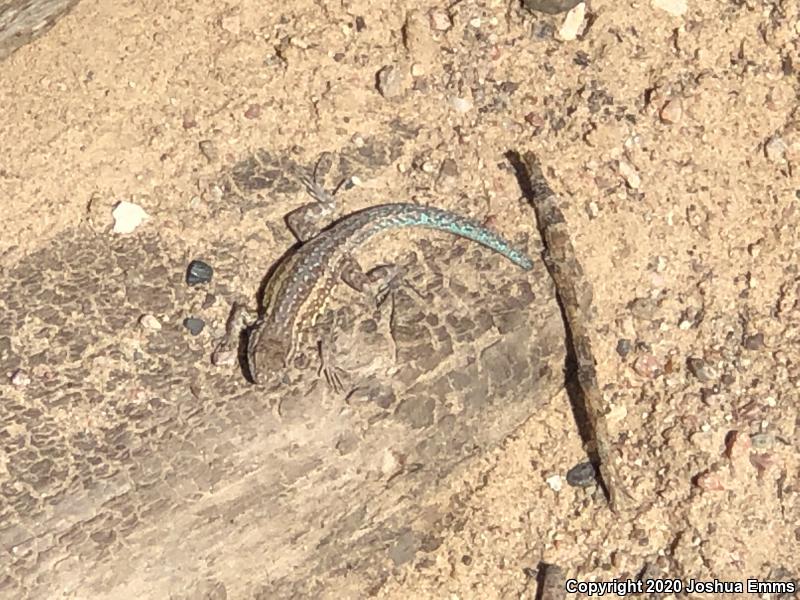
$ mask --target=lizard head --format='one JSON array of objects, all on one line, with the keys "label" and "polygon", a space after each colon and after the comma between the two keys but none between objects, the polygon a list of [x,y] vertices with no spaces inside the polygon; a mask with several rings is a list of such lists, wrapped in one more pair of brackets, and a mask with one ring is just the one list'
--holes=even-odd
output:
[{"label": "lizard head", "polygon": [[278,378],[285,369],[287,357],[290,349],[286,337],[271,335],[261,327],[257,325],[252,332],[248,340],[248,350],[247,355],[249,372],[252,379],[256,384],[264,384]]}]

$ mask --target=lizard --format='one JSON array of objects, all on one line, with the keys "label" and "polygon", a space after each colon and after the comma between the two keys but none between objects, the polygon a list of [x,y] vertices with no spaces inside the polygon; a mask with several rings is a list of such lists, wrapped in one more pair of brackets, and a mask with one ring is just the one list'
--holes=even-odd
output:
[{"label": "lizard", "polygon": [[[362,293],[374,292],[378,303],[387,295],[399,273],[394,266],[383,265],[365,273],[352,256],[353,251],[370,238],[384,231],[412,227],[438,230],[474,241],[500,254],[524,270],[530,270],[534,264],[529,257],[512,246],[509,241],[474,220],[440,208],[410,203],[393,203],[376,205],[348,214],[322,230],[315,223],[335,209],[334,193],[327,192],[318,181],[315,168],[313,179],[301,178],[307,190],[315,200],[288,214],[285,221],[300,243],[294,251],[287,254],[273,269],[265,284],[260,309],[256,315],[240,304],[234,304],[224,337],[211,359],[217,364],[231,361],[231,344],[236,332],[249,325],[247,340],[246,359],[250,377],[254,384],[262,384],[291,365],[303,342],[303,335],[311,330],[325,310],[333,288],[341,281]],[[338,391],[342,389],[339,374],[326,350],[324,340],[318,339],[321,365],[318,374],[324,374],[329,386]]]}]

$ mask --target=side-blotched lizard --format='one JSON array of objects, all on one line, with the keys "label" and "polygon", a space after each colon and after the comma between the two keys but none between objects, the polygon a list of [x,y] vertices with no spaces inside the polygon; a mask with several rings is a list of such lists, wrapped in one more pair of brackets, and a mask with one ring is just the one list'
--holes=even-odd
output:
[{"label": "side-blotched lizard", "polygon": [[[438,208],[407,203],[382,204],[351,213],[321,231],[314,223],[332,211],[335,205],[333,195],[326,192],[316,180],[316,172],[314,180],[303,180],[314,201],[287,215],[287,223],[302,245],[285,257],[272,271],[263,292],[262,308],[250,330],[247,346],[247,359],[250,376],[255,383],[266,383],[290,365],[302,344],[302,337],[311,330],[325,309],[333,288],[341,280],[360,292],[375,290],[384,295],[397,275],[393,268],[384,266],[365,273],[352,256],[353,251],[368,239],[385,230],[412,227],[434,229],[472,240],[504,256],[527,271],[534,265],[529,257],[512,247],[507,240],[471,219]],[[228,323],[228,330],[214,357],[215,362],[221,363],[220,356],[225,354],[230,358],[233,339],[238,330],[253,317],[242,305],[235,305]],[[327,358],[323,347],[321,353],[322,365],[320,370],[335,389],[342,387],[336,370]]]}]

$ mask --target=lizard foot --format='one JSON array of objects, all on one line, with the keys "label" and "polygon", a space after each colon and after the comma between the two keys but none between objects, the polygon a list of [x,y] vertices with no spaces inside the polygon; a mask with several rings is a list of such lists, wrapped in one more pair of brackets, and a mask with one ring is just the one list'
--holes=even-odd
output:
[{"label": "lizard foot", "polygon": [[329,345],[321,340],[319,344],[320,366],[318,372],[318,376],[324,376],[327,384],[335,393],[339,394],[343,392],[345,388],[344,381],[348,375],[345,370],[335,365],[335,361],[330,351]]},{"label": "lizard foot", "polygon": [[234,364],[238,356],[238,350],[239,339],[242,331],[256,320],[256,314],[241,303],[235,302],[227,321],[224,335],[215,348],[211,356],[211,362],[216,366],[228,366]]}]

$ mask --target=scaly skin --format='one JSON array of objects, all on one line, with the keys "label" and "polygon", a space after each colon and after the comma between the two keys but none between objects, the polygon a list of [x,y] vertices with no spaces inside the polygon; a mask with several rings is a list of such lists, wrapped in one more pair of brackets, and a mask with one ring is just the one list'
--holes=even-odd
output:
[{"label": "scaly skin", "polygon": [[280,372],[289,365],[300,345],[300,332],[309,330],[324,311],[332,290],[351,261],[351,254],[360,244],[383,230],[413,227],[427,228],[447,232],[472,240],[501,254],[525,270],[531,269],[533,264],[530,258],[512,247],[507,240],[472,220],[441,209],[413,204],[398,203],[374,206],[348,215],[303,244],[276,267],[265,287],[263,301],[263,313],[256,322],[249,336],[247,353],[250,374],[256,383],[264,383],[269,375]]}]

